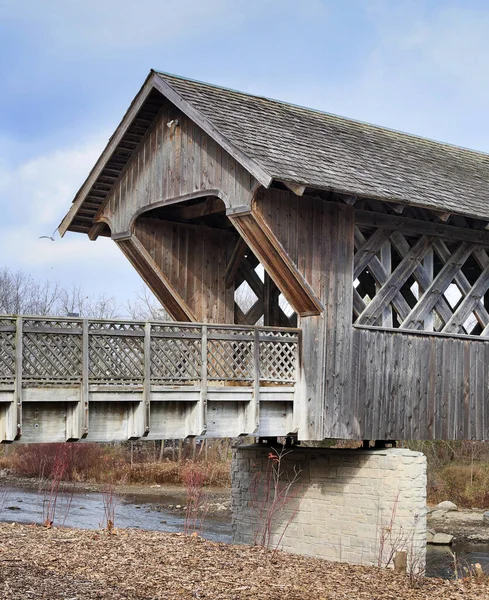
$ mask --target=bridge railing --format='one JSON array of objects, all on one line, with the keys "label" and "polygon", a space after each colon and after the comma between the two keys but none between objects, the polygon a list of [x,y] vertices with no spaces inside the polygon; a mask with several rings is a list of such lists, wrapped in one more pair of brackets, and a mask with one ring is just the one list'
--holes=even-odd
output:
[{"label": "bridge railing", "polygon": [[213,385],[294,384],[297,377],[299,338],[300,330],[279,328],[109,320],[50,317],[0,316],[0,385],[15,385],[19,387],[68,386],[73,385],[138,387],[143,386],[193,385],[197,382]]}]

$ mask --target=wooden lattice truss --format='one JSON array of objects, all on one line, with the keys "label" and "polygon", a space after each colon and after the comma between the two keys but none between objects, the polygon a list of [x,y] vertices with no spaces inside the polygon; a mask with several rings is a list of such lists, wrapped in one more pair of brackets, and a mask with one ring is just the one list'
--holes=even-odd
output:
[{"label": "wooden lattice truss", "polygon": [[[297,323],[297,318],[295,313],[288,316],[280,305],[281,295],[280,290],[266,272],[262,268],[263,278],[257,273],[259,261],[243,240],[238,240],[228,266],[226,278],[226,287],[233,287],[235,294],[234,310],[235,324],[240,325],[254,325],[258,323],[268,326],[283,327],[295,327]],[[254,301],[242,302],[239,292],[239,287],[246,283]]]},{"label": "wooden lattice truss", "polygon": [[489,336],[489,256],[484,246],[465,240],[455,240],[437,236],[413,234],[390,229],[367,227],[356,227],[355,234],[354,285],[353,295],[354,321],[357,325],[379,326],[450,333]]}]

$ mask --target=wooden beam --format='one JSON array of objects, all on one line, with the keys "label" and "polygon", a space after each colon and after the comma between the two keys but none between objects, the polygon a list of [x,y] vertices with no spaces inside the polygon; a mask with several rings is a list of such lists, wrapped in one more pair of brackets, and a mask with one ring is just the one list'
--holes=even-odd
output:
[{"label": "wooden beam", "polygon": [[263,283],[253,267],[247,259],[245,259],[240,263],[239,270],[243,277],[250,287],[255,295],[259,298],[263,299]]},{"label": "wooden beam", "polygon": [[393,211],[398,214],[402,214],[405,208],[405,205],[401,204],[395,204],[391,203],[389,204]]},{"label": "wooden beam", "polygon": [[115,240],[119,247],[171,316],[177,321],[197,321],[197,319],[192,311],[175,289],[148,252],[135,235],[131,235],[121,239]]},{"label": "wooden beam", "polygon": [[245,241],[240,237],[237,242],[234,248],[226,268],[225,280],[225,284],[226,288],[230,288],[234,285],[237,273],[247,248]]},{"label": "wooden beam", "polygon": [[[488,326],[489,322],[489,313],[481,302],[481,304],[475,306],[474,314],[482,328]],[[459,271],[455,276],[453,281],[464,295],[468,294],[471,288],[471,285],[462,271]],[[436,240],[434,247],[438,255],[445,263],[449,260],[451,253],[445,244],[442,240]],[[481,248],[475,248],[473,254],[483,270],[489,265],[489,258],[485,250]],[[447,319],[443,320],[446,324]]]},{"label": "wooden beam", "polygon": [[88,233],[88,236],[91,241],[96,241],[96,240],[100,234],[103,229],[105,224],[102,222],[98,222],[93,224]]},{"label": "wooden beam", "polygon": [[431,211],[440,221],[445,222],[450,218],[451,214],[450,212],[446,212],[435,210],[431,210]]},{"label": "wooden beam", "polygon": [[281,181],[288,189],[298,196],[302,196],[304,193],[307,186],[293,182],[287,181]]},{"label": "wooden beam", "polygon": [[222,200],[215,197],[211,197],[202,202],[188,206],[182,206],[175,204],[170,205],[165,211],[165,217],[167,220],[176,219],[191,220],[219,213],[225,213],[226,208]]},{"label": "wooden beam", "polygon": [[385,242],[388,240],[392,232],[389,230],[378,229],[366,240],[356,227],[355,237],[356,241],[363,238],[363,243],[358,248],[354,258],[354,267],[353,278],[354,280],[362,273],[372,260]]},{"label": "wooden beam", "polygon": [[453,280],[455,275],[463,265],[474,249],[474,244],[462,243],[457,250],[453,253],[448,261],[426,290],[421,298],[401,325],[401,328],[416,328],[424,322],[427,314],[432,310]]},{"label": "wooden beam", "polygon": [[281,245],[260,214],[255,209],[252,214],[239,216],[228,215],[234,225],[275,282],[289,303],[299,315],[305,316],[321,314],[323,306],[299,272]]},{"label": "wooden beam", "polygon": [[448,333],[452,332],[459,333],[459,329],[462,328],[467,319],[482,299],[489,286],[489,264],[483,271],[475,283],[469,291],[456,310],[449,321],[445,325],[445,327],[441,330]]},{"label": "wooden beam", "polygon": [[439,223],[427,222],[415,219],[371,212],[362,210],[355,210],[355,217],[357,225],[395,230],[399,230],[405,233],[411,233],[421,235],[426,235],[445,238],[458,241],[475,243],[489,247],[489,231],[469,229]]},{"label": "wooden beam", "polygon": [[[420,293],[419,300],[422,294],[429,288],[433,281],[432,264],[428,271],[424,264],[425,261],[433,261],[432,251],[431,250],[426,253],[422,263],[420,263],[413,272],[413,276],[416,280],[420,289]],[[410,251],[410,246],[405,237],[399,232],[394,232],[391,237],[392,242],[395,249],[402,258]],[[445,324],[452,315],[452,310],[442,294],[434,307]],[[430,320],[431,315],[426,315],[425,323]],[[401,318],[402,322],[408,316],[404,314]]]},{"label": "wooden beam", "polygon": [[432,240],[426,236],[422,236],[410,250],[390,276],[377,294],[359,317],[358,316],[357,324],[374,325],[380,318],[387,304],[391,302],[404,283],[412,273],[421,259],[429,248]]},{"label": "wooden beam", "polygon": [[[371,274],[380,287],[384,285],[390,276],[391,270],[386,270],[385,265],[373,254],[370,260],[367,264]],[[392,303],[397,313],[402,320],[410,313],[410,306],[399,291],[392,299]],[[360,294],[355,290],[353,301],[354,310],[357,316],[365,310],[366,306],[365,302],[361,299]],[[367,242],[360,231],[356,226],[355,231],[355,243],[360,247],[366,249]],[[354,281],[361,272],[355,275],[357,263],[355,254],[355,262]],[[383,236],[379,236],[375,243],[379,243],[383,238]],[[361,258],[362,263],[364,262]],[[375,235],[374,233],[371,237]]]}]

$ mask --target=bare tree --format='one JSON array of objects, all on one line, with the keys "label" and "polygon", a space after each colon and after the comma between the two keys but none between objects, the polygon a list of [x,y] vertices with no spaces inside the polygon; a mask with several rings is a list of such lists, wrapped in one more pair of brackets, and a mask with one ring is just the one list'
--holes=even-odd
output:
[{"label": "bare tree", "polygon": [[95,296],[87,296],[80,287],[64,288],[56,282],[48,281],[41,282],[35,279],[31,275],[18,271],[14,272],[4,266],[0,271],[0,314],[49,315],[61,315],[76,314],[82,317],[103,318],[110,319],[118,317],[117,304],[115,298],[103,295]]},{"label": "bare tree", "polygon": [[125,308],[126,311],[131,318],[137,320],[158,320],[169,321],[173,320],[152,293],[144,285],[136,294],[135,298],[131,301],[127,301]]},{"label": "bare tree", "polygon": [[84,317],[107,319],[113,319],[119,317],[119,312],[117,307],[117,303],[114,297],[108,297],[103,294],[96,297],[87,296],[80,287],[75,285],[70,288],[60,288],[58,298],[56,305],[56,312],[63,315],[74,314]]},{"label": "bare tree", "polygon": [[29,275],[19,271],[14,272],[4,267],[0,269],[0,313],[7,314],[30,314],[34,315],[39,314],[43,315],[52,313],[56,305],[59,295],[60,289],[58,284],[48,281],[42,283],[34,279]]}]

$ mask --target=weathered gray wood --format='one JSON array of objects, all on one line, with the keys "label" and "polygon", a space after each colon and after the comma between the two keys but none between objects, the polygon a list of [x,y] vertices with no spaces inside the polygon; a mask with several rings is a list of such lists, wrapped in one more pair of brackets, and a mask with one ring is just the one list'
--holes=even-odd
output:
[{"label": "weathered gray wood", "polygon": [[23,369],[23,318],[19,315],[16,320],[15,354],[15,385],[14,400],[16,409],[14,413],[16,417],[15,432],[15,439],[19,439],[22,434],[22,391]]},{"label": "weathered gray wood", "polygon": [[401,325],[402,328],[414,328],[423,323],[426,316],[438,302],[452,281],[455,275],[473,251],[474,245],[467,243],[462,243],[446,263],[435,279],[426,289],[422,297],[406,318]]},{"label": "weathered gray wood", "polygon": [[390,303],[408,277],[412,274],[430,246],[432,240],[428,237],[424,236],[419,239],[402,260],[398,266],[390,276],[379,292],[358,318],[357,324],[375,324],[379,319],[386,305]]},{"label": "weathered gray wood", "polygon": [[489,246],[489,232],[481,230],[468,229],[445,224],[428,222],[420,220],[378,213],[357,209],[355,213],[355,217],[357,225],[369,226],[382,229],[400,230],[407,234],[409,232],[414,234],[423,235],[434,236],[452,240],[480,244],[487,247]]},{"label": "weathered gray wood", "polygon": [[242,238],[239,238],[234,248],[226,268],[225,281],[226,289],[234,285],[235,279],[242,260],[243,260],[245,252],[247,248],[246,244]]},{"label": "weathered gray wood", "polygon": [[[425,290],[433,283],[433,252],[430,248],[426,253],[422,261],[412,273],[419,286],[420,290],[420,297]],[[392,242],[394,247],[399,254],[404,257],[409,251],[410,247],[403,234],[399,232],[394,232],[391,237]],[[445,323],[451,317],[452,312],[448,303],[442,294],[435,305],[435,309],[439,314]],[[433,319],[433,315],[428,313],[425,320],[425,329],[428,330],[432,329]],[[410,311],[402,317],[402,322],[406,318]],[[434,240],[435,246],[438,240]]]},{"label": "weathered gray wood", "polygon": [[[390,230],[377,229],[367,240],[361,236],[364,240],[362,246],[360,246],[355,254],[354,265],[354,271],[353,276],[355,280],[369,264],[383,245],[389,238],[391,234]],[[356,239],[358,239],[359,230],[357,228]]]},{"label": "weathered gray wood", "polygon": [[82,337],[82,381],[81,398],[80,402],[82,406],[83,413],[82,424],[82,433],[81,437],[84,438],[88,435],[89,417],[89,324],[87,319],[84,319],[82,325],[83,334]]},{"label": "weathered gray wood", "polygon": [[[372,275],[380,287],[384,285],[388,279],[391,273],[391,268],[387,269],[375,255],[373,255],[367,265]],[[392,299],[392,305],[402,321],[409,313],[410,309],[409,305],[400,293],[396,293]],[[354,309],[358,317],[365,309],[366,305],[358,294],[358,297],[354,297]],[[365,238],[358,228],[355,228],[355,239],[357,244],[366,244]],[[380,251],[389,242],[385,242],[379,249]],[[390,312],[391,320],[393,314]],[[387,327],[387,323],[382,323]],[[390,311],[387,307],[385,310]]]},{"label": "weathered gray wood", "polygon": [[488,389],[486,377],[487,366],[485,362],[489,357],[489,343],[478,337],[476,342],[460,336],[455,338],[445,335],[414,331],[410,333],[374,328],[355,327],[353,337],[355,348],[352,373],[352,387],[353,399],[361,435],[366,439],[484,439],[489,433],[485,417]]},{"label": "weathered gray wood", "polygon": [[199,428],[201,431],[201,435],[205,435],[207,430],[207,413],[208,391],[208,334],[208,328],[204,324],[202,327],[201,352],[201,388],[199,402]]},{"label": "weathered gray wood", "polygon": [[447,332],[458,332],[463,326],[470,314],[481,304],[481,300],[483,297],[489,286],[489,265],[483,271],[475,283],[466,295],[450,319],[445,325],[442,331]]},{"label": "weathered gray wood", "polygon": [[148,435],[150,428],[151,381],[151,323],[147,322],[144,327],[144,389],[143,396],[144,410],[143,408],[144,420],[143,424],[144,430],[144,435]]}]

